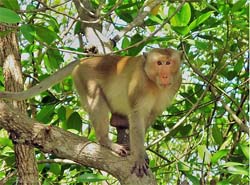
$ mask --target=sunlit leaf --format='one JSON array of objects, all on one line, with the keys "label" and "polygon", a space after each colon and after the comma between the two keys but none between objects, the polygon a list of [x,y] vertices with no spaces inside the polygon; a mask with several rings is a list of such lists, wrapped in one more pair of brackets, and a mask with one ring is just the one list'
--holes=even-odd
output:
[{"label": "sunlit leaf", "polygon": [[240,144],[240,147],[243,153],[248,160],[249,160],[250,152],[250,150],[249,145]]},{"label": "sunlit leaf", "polygon": [[6,138],[0,137],[0,147],[7,146],[12,147],[13,145],[12,141],[8,138]]},{"label": "sunlit leaf", "polygon": [[203,162],[203,159],[205,164],[209,164],[211,160],[211,154],[208,150],[205,145],[200,145],[196,148],[198,149],[198,153],[199,157]]},{"label": "sunlit leaf", "polygon": [[190,169],[190,165],[186,163],[182,162],[179,162],[178,165],[178,169],[181,171],[189,171]]},{"label": "sunlit leaf", "polygon": [[244,164],[237,162],[228,162],[222,165],[226,167],[237,166],[243,166]]},{"label": "sunlit leaf", "polygon": [[231,166],[227,168],[228,173],[235,174],[244,175],[249,176],[248,170],[249,169],[238,166]]},{"label": "sunlit leaf", "polygon": [[21,19],[17,13],[9,9],[0,7],[0,22],[6,23],[13,24],[17,23],[21,21]]},{"label": "sunlit leaf", "polygon": [[[163,21],[160,17],[156,16],[151,16],[153,15],[149,16],[150,20],[151,20],[156,23],[161,24],[162,24]],[[147,25],[148,25],[148,24],[147,23]]]},{"label": "sunlit leaf", "polygon": [[211,160],[212,163],[215,163],[223,157],[227,156],[227,155],[229,151],[228,149],[223,149],[225,150],[220,150],[213,154]]},{"label": "sunlit leaf", "polygon": [[126,37],[124,37],[122,41],[122,47],[123,49],[128,47],[130,44],[130,42],[128,38]]},{"label": "sunlit leaf", "polygon": [[[191,18],[191,9],[189,4],[187,3],[186,2],[179,12],[176,13],[173,18],[172,17],[170,21],[171,25],[171,26],[178,27],[182,27],[187,26]],[[171,6],[169,10],[169,16],[173,14],[176,10],[177,9],[173,6]]]},{"label": "sunlit leaf", "polygon": [[189,26],[189,29],[192,30],[194,29],[207,20],[213,13],[213,11],[209,11],[211,12],[205,12],[207,13],[203,14],[193,21],[192,22]]}]

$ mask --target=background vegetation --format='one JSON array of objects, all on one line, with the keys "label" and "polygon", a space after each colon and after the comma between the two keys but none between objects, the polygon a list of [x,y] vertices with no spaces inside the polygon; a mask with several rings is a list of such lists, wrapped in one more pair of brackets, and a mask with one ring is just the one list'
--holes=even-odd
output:
[{"label": "background vegetation", "polygon": [[[159,184],[175,184],[187,182],[191,184],[203,184],[216,183],[221,185],[234,184],[249,184],[249,103],[249,53],[248,49],[249,17],[248,4],[246,0],[188,1],[183,4],[179,1],[170,0],[164,1],[149,12],[141,24],[137,24],[120,38],[113,50],[120,55],[136,55],[155,47],[170,47],[185,51],[185,60],[182,65],[183,81],[180,91],[172,106],[165,111],[148,131],[145,139],[150,162],[150,166]],[[84,57],[86,52],[92,47],[82,31],[81,20],[77,16],[77,10],[72,1],[60,0],[53,1],[27,0],[0,0],[0,20],[2,24],[19,23],[17,28],[9,26],[9,31],[1,32],[1,36],[14,31],[18,33],[19,44],[25,81],[28,87],[44,79],[77,57]],[[28,115],[45,124],[58,126],[84,136],[93,141],[95,136],[86,114],[81,108],[72,84],[70,77],[38,96],[29,100]],[[37,149],[36,154],[42,184],[98,184],[105,181],[111,184],[117,182],[112,176],[91,168],[56,161],[56,156],[40,153]],[[142,7],[153,1],[133,0],[109,0],[105,1],[89,0],[97,16],[98,23],[102,28],[102,34],[108,39],[112,39],[126,28],[142,13]],[[16,181],[13,145],[6,131],[2,129],[0,133],[0,179],[7,179],[7,184],[12,184]],[[4,80],[0,70],[0,89],[4,90]],[[116,134],[112,128],[109,135],[115,139]]]}]

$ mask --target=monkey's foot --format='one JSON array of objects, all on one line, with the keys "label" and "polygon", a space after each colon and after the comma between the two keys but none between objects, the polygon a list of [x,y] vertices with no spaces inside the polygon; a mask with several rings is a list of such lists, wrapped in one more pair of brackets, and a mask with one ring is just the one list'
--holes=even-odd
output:
[{"label": "monkey's foot", "polygon": [[112,143],[111,148],[110,146],[111,150],[112,150],[116,153],[123,157],[125,157],[130,154],[129,148],[128,145],[122,145],[114,143]]},{"label": "monkey's foot", "polygon": [[141,159],[136,161],[135,162],[135,163],[133,167],[132,166],[131,174],[135,173],[137,177],[142,177],[145,175],[143,174],[148,175],[148,167],[149,169],[148,163],[145,159]]}]

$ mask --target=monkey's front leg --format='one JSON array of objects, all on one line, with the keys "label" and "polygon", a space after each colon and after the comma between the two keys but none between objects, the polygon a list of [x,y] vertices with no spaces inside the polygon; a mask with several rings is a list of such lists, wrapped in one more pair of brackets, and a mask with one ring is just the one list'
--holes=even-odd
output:
[{"label": "monkey's front leg", "polygon": [[145,135],[146,127],[143,117],[140,117],[139,113],[133,113],[129,116],[130,126],[130,141],[131,153],[134,158],[134,165],[132,168],[131,173],[135,173],[138,177],[142,177],[145,175],[143,174],[148,175],[148,163],[145,157],[144,139]]}]

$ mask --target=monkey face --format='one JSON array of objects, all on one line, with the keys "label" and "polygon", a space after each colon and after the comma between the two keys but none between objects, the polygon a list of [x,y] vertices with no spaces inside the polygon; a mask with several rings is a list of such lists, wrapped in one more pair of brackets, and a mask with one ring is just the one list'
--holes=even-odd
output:
[{"label": "monkey face", "polygon": [[181,61],[181,57],[180,52],[172,49],[154,49],[146,55],[144,55],[146,58],[145,70],[148,76],[151,80],[155,82],[156,85],[160,88],[164,88],[171,87],[175,82],[176,75],[179,71]]}]

